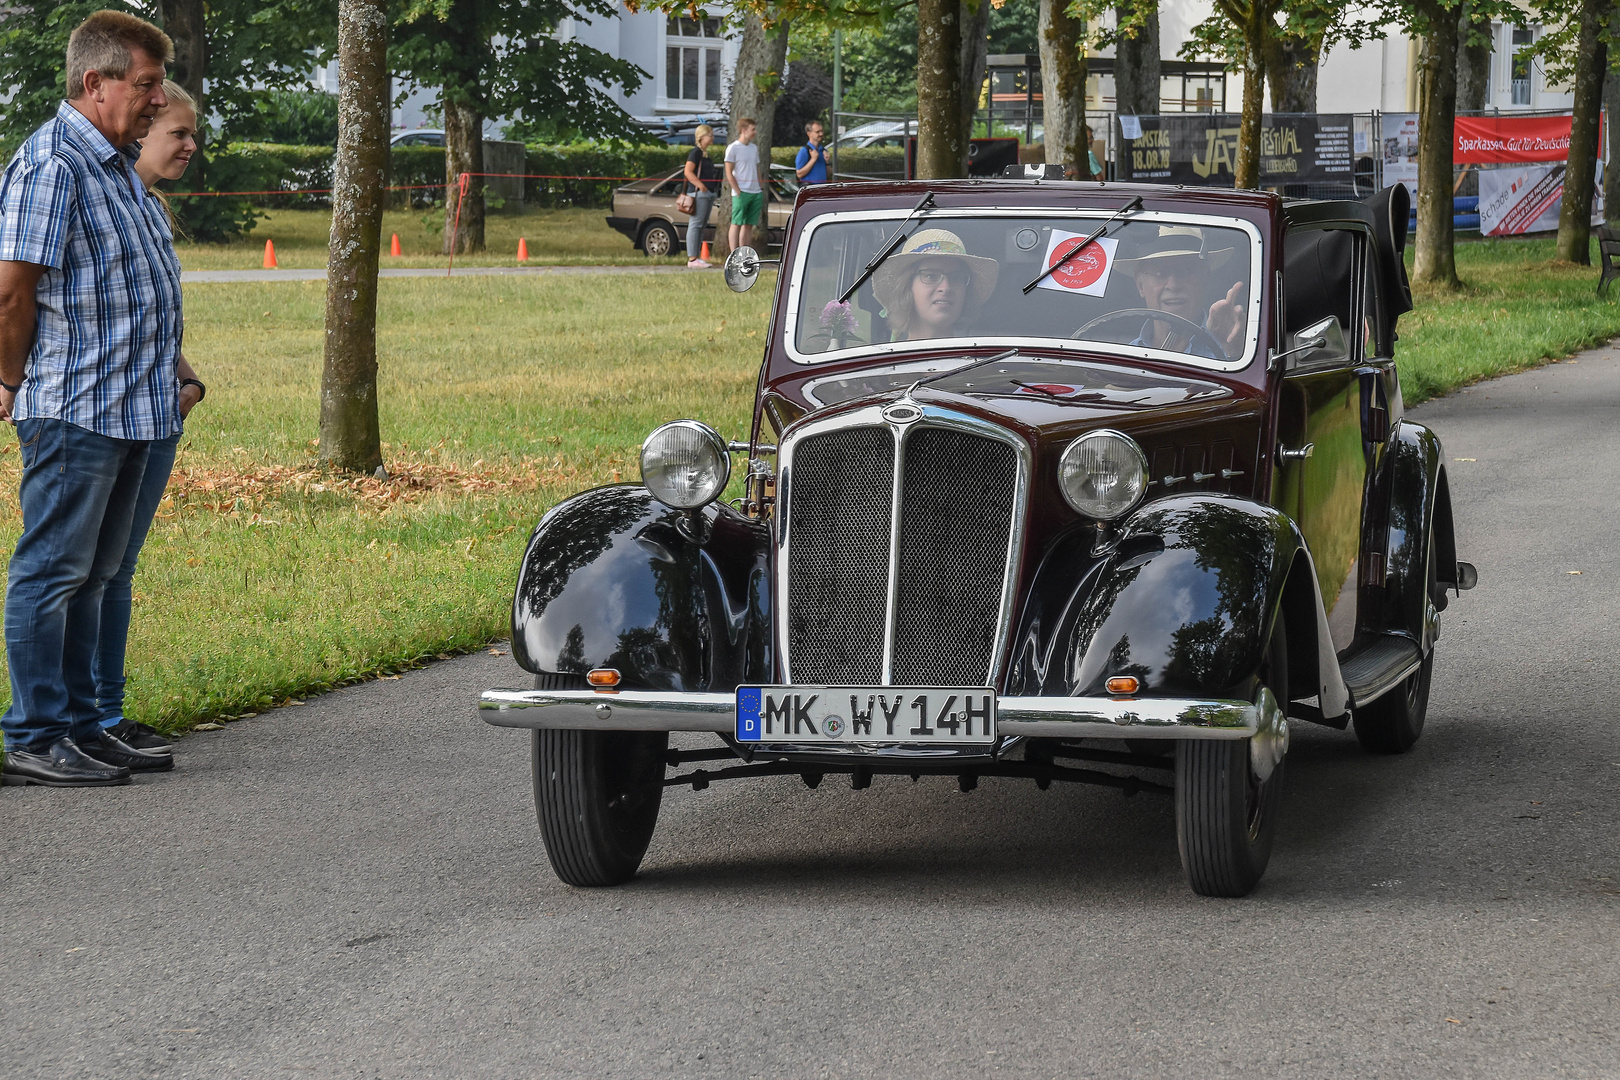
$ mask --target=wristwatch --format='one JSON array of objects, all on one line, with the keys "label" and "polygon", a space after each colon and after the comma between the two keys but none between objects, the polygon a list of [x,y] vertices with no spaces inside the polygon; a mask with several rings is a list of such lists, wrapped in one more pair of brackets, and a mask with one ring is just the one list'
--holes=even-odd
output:
[{"label": "wristwatch", "polygon": [[200,403],[206,396],[207,389],[205,385],[199,380],[192,378],[189,378],[180,380],[180,386],[193,385],[197,387],[199,392],[198,402]]},{"label": "wristwatch", "polygon": [[19,393],[23,384],[20,383],[14,386],[5,382],[0,379],[0,387],[14,394]]}]

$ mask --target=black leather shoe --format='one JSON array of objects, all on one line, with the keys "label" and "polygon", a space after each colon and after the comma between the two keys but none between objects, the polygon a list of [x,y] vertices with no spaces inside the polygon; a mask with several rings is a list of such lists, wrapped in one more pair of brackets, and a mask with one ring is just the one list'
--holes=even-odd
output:
[{"label": "black leather shoe", "polygon": [[6,785],[81,786],[113,786],[131,783],[131,772],[127,767],[102,761],[84,753],[69,736],[63,736],[51,744],[47,751],[37,753],[20,750],[10,750],[6,753],[2,779]]},{"label": "black leather shoe", "polygon": [[148,725],[132,721],[127,719],[108,730],[118,739],[134,749],[150,753],[172,754],[172,743]]},{"label": "black leather shoe", "polygon": [[132,772],[165,771],[173,768],[174,761],[171,753],[153,753],[135,749],[104,729],[98,736],[82,741],[80,748],[84,754],[106,764],[124,767]]}]

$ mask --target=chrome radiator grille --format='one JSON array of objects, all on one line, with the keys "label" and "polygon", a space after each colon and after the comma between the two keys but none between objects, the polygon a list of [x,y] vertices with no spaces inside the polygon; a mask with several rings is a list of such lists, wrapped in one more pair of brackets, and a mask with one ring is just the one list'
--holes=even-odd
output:
[{"label": "chrome radiator grille", "polygon": [[984,685],[995,676],[997,646],[1003,629],[1014,519],[1022,507],[1019,451],[1012,443],[955,427],[923,423],[901,430],[899,529],[892,527],[897,433],[886,425],[851,427],[805,436],[793,449],[786,495],[782,579],[786,587],[785,643],[790,679],[807,684]]},{"label": "chrome radiator grille", "polygon": [[866,685],[881,683],[892,512],[894,441],[888,428],[861,428],[806,438],[796,450],[793,478],[793,544],[802,556],[789,564],[789,633],[795,660],[794,676],[799,682]]},{"label": "chrome radiator grille", "polygon": [[1016,488],[1016,455],[1011,445],[958,431],[927,428],[916,430],[906,442],[891,682],[903,685],[975,685],[983,683],[993,663],[993,648],[1000,619],[1010,522]]}]

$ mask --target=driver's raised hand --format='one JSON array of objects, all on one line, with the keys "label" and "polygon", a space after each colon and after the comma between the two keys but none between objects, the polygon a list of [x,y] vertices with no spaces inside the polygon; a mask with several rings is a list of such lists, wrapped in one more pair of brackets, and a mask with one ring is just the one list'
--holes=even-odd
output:
[{"label": "driver's raised hand", "polygon": [[1239,281],[1232,286],[1225,296],[1210,306],[1205,328],[1220,341],[1229,356],[1239,355],[1246,325],[1242,297],[1245,290],[1245,282]]}]

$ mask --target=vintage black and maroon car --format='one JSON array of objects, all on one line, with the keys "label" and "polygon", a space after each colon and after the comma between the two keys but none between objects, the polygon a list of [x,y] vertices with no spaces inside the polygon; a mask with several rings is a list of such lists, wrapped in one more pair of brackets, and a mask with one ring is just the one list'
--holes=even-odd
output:
[{"label": "vintage black and maroon car", "polygon": [[[576,886],[623,883],[639,868],[667,785],[788,774],[814,787],[826,776],[951,775],[968,791],[986,776],[1086,782],[1174,794],[1180,851],[1192,889],[1210,895],[1245,895],[1264,873],[1278,817],[1290,719],[1347,728],[1376,754],[1407,750],[1422,730],[1441,610],[1475,575],[1458,557],[1442,450],[1433,432],[1406,419],[1393,357],[1397,316],[1412,308],[1402,258],[1408,208],[1399,186],[1366,203],[1286,202],[1273,195],[1009,178],[985,181],[817,186],[800,194],[784,249],[749,441],[730,444],[704,423],[682,419],[653,431],[642,450],[643,483],[597,488],[560,503],[540,520],[522,562],[513,609],[513,654],[536,688],[485,692],[478,713],[491,724],[533,728],[533,786],[542,833],[555,873]],[[759,259],[745,249],[727,267],[738,287],[759,276]],[[669,746],[670,732],[713,732],[714,744]],[[741,498],[726,503],[732,453],[742,457]]]}]

